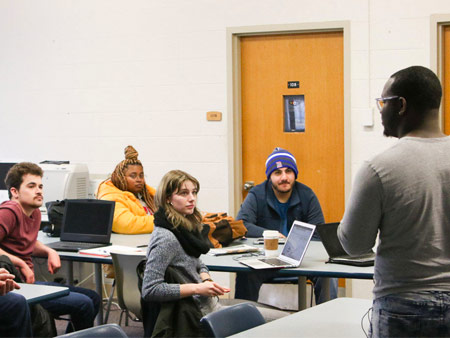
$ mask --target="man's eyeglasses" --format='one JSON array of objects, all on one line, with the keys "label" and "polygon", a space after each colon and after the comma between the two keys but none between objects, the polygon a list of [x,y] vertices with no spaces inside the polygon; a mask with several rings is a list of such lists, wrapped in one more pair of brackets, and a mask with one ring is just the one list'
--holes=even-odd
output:
[{"label": "man's eyeglasses", "polygon": [[374,99],[376,100],[377,108],[381,111],[384,106],[386,102],[387,101],[391,100],[398,99],[401,97],[399,96],[389,96],[391,97],[378,98]]}]

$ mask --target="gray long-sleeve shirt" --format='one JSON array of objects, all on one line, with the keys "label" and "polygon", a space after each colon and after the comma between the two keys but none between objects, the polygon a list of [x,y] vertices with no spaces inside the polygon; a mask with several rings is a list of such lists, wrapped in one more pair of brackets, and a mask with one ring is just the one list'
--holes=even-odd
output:
[{"label": "gray long-sleeve shirt", "polygon": [[165,228],[155,227],[150,239],[147,255],[147,260],[142,289],[142,295],[144,299],[154,301],[170,301],[180,299],[180,288],[179,284],[169,284],[165,282],[164,278],[167,267],[170,266],[180,271],[185,278],[187,283],[197,283],[201,282],[200,273],[209,271],[200,259],[190,256],[186,253],[173,233]]},{"label": "gray long-sleeve shirt", "polygon": [[338,236],[348,254],[362,254],[373,247],[379,231],[379,241],[375,265],[375,286],[373,291],[376,298],[395,293],[433,290],[440,291],[450,291],[450,137],[440,138],[431,138],[403,137],[397,144],[364,164],[356,177],[344,217],[338,230]]},{"label": "gray long-sleeve shirt", "polygon": [[[171,301],[180,299],[180,284],[168,283],[164,280],[166,270],[169,265],[177,270],[186,283],[201,283],[200,273],[209,271],[200,258],[196,258],[191,256],[186,253],[173,233],[165,228],[155,227],[150,239],[147,255],[147,259],[142,288],[142,296],[145,300],[158,302]],[[203,314],[209,313],[218,308],[218,302],[216,298],[197,295],[192,296],[199,306]]]}]

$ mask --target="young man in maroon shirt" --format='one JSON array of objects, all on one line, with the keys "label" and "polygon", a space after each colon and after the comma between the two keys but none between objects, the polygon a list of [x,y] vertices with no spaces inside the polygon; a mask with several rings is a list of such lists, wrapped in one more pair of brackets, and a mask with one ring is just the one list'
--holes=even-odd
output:
[{"label": "young man in maroon shirt", "polygon": [[[48,264],[48,271],[53,274],[58,271],[61,265],[58,253],[37,240],[38,233],[41,221],[41,215],[39,209],[43,202],[42,169],[37,165],[26,161],[15,165],[9,170],[5,180],[10,199],[0,205],[0,255],[7,255],[20,272],[23,280],[27,283],[58,285],[57,283],[41,282],[36,282],[31,256],[47,257]],[[101,298],[95,291],[68,285],[71,294],[53,300],[42,302],[41,305],[54,316],[69,314],[76,331],[93,326],[93,321],[98,312]],[[69,324],[68,331],[72,330]]]}]

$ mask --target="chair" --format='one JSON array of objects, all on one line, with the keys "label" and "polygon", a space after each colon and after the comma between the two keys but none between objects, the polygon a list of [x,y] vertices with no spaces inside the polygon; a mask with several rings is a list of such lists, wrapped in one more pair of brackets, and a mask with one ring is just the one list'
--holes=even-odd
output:
[{"label": "chair", "polygon": [[264,324],[265,320],[257,308],[253,304],[247,303],[242,303],[227,307],[220,310],[210,313],[202,318],[200,322],[206,332],[207,336],[214,337],[226,337],[252,328]]},{"label": "chair", "polygon": [[[104,320],[105,325],[108,321],[109,315],[110,314],[111,306],[113,303],[113,298],[115,290],[115,287],[116,283],[114,278],[111,288],[110,293],[106,301],[106,312]],[[107,278],[109,277],[104,276]],[[104,302],[104,299],[103,300]]]},{"label": "chair", "polygon": [[[283,276],[279,277],[275,277],[264,283],[271,284],[298,284],[298,277],[294,276]],[[307,279],[306,284],[311,286],[310,301],[310,307],[314,306],[313,305],[314,289],[314,283],[309,279]]]},{"label": "chair", "polygon": [[126,338],[128,337],[119,325],[115,324],[107,324],[98,326],[78,331],[63,335],[57,337],[70,338],[86,338],[97,337]]},{"label": "chair", "polygon": [[119,320],[119,326],[121,323],[123,314],[125,313],[125,325],[128,326],[128,319],[130,316],[129,312],[133,313],[138,320],[142,321],[141,304],[140,302],[141,296],[138,286],[138,277],[136,272],[136,268],[140,261],[141,261],[145,258],[141,255],[125,253],[111,252],[112,259],[115,273],[115,280],[118,303],[121,309],[122,309]]}]

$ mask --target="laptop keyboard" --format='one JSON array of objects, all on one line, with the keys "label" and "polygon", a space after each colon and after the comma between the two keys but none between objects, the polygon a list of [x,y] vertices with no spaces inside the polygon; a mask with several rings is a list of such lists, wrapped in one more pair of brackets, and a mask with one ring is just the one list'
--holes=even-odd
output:
[{"label": "laptop keyboard", "polygon": [[259,260],[270,265],[275,266],[285,266],[289,265],[288,263],[277,258],[262,258]]},{"label": "laptop keyboard", "polygon": [[79,250],[88,249],[106,246],[107,244],[98,243],[78,242],[53,242],[46,245],[58,251],[78,252]]}]

